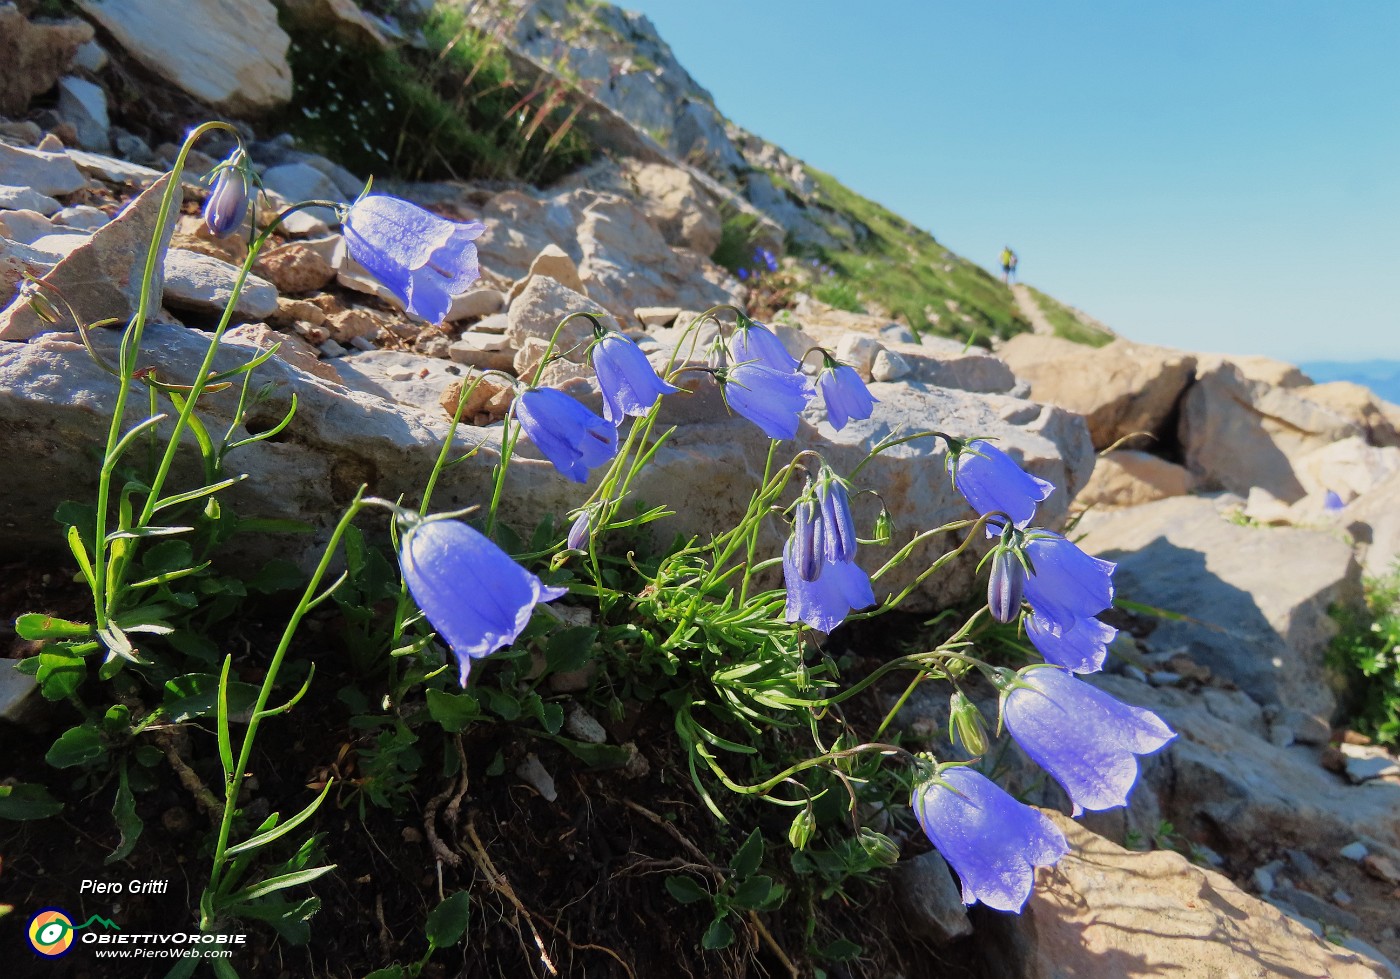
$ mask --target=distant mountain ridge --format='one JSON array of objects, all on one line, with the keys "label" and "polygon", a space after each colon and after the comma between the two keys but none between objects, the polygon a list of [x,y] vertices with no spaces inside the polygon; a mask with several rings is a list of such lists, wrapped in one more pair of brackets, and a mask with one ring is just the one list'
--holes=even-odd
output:
[{"label": "distant mountain ridge", "polygon": [[469,19],[479,29],[589,94],[671,155],[718,181],[762,215],[762,227],[749,229],[785,240],[787,252],[806,260],[820,260],[854,288],[860,305],[872,314],[901,319],[916,330],[967,340],[1027,332],[1031,327],[1000,277],[943,247],[933,235],[725,118],[706,89],[683,67],[647,17],[599,0],[482,0],[470,7]]},{"label": "distant mountain ridge", "polygon": [[1400,360],[1377,359],[1365,361],[1339,361],[1321,360],[1301,362],[1298,366],[1317,383],[1336,381],[1349,381],[1369,387],[1377,396],[1396,404],[1400,404]]}]

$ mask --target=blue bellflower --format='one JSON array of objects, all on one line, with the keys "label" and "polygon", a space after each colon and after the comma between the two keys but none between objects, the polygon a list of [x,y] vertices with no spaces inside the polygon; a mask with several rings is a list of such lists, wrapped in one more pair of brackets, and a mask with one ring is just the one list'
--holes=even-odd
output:
[{"label": "blue bellflower", "polygon": [[343,222],[344,239],[350,256],[404,303],[408,313],[434,324],[441,323],[451,307],[452,297],[464,292],[480,276],[475,240],[487,230],[480,222],[457,222],[446,220],[401,199],[383,195],[362,196],[348,211]]},{"label": "blue bellflower", "polygon": [[678,388],[659,377],[644,353],[632,340],[616,332],[608,332],[592,348],[593,365],[603,397],[603,412],[605,419],[617,426],[629,415],[640,417],[646,414],[661,395],[677,392]]},{"label": "blue bellflower", "polygon": [[204,206],[203,215],[208,230],[216,238],[224,238],[240,228],[247,217],[250,196],[245,154],[241,150],[235,150],[218,172]]},{"label": "blue bellflower", "polygon": [[780,371],[759,363],[742,363],[726,371],[723,386],[723,394],[729,406],[741,415],[753,422],[772,439],[790,439],[795,437],[800,421],[800,414],[810,395],[807,379],[798,373]]},{"label": "blue bellflower", "polygon": [[970,768],[953,766],[940,771],[937,781],[926,782],[915,789],[911,803],[919,823],[931,842],[957,873],[962,885],[962,900],[967,906],[979,901],[1000,911],[1021,912],[1030,894],[1036,867],[1053,865],[1070,850],[1062,833],[1045,815],[1015,800],[992,781]]},{"label": "blue bellflower", "polygon": [[473,659],[481,658],[514,641],[529,621],[535,605],[562,597],[568,589],[544,586],[539,579],[512,560],[499,546],[463,522],[443,519],[429,520],[414,525],[403,534],[400,557],[405,581],[414,600],[438,634],[444,639],[459,662],[459,682],[465,687]]},{"label": "blue bellflower", "polygon": [[1025,528],[1034,516],[1038,503],[1046,499],[1054,490],[1053,484],[1027,473],[1003,451],[985,440],[975,440],[949,456],[948,463],[955,487],[979,515],[1000,512],[1008,514],[1017,528]]},{"label": "blue bellflower", "polygon": [[1055,633],[1033,613],[1024,620],[1027,636],[1047,662],[1079,674],[1086,674],[1100,671],[1106,658],[1108,644],[1112,642],[1117,633],[1116,629],[1093,617],[1076,619],[1072,626]]},{"label": "blue bellflower", "polygon": [[785,618],[789,622],[801,621],[813,629],[829,633],[837,627],[851,610],[866,608],[876,603],[869,577],[855,562],[822,563],[816,580],[804,580],[798,566],[797,549],[793,538],[789,538],[784,549],[783,563],[786,592]]},{"label": "blue bellflower", "polygon": [[1026,754],[1060,783],[1072,800],[1075,817],[1085,809],[1097,811],[1124,805],[1138,775],[1137,756],[1156,751],[1176,736],[1158,716],[1148,710],[1123,703],[1056,666],[1033,666],[1021,670],[1018,683],[1005,697],[1003,715],[1005,726]]},{"label": "blue bellflower", "polygon": [[1327,490],[1325,494],[1323,508],[1326,513],[1331,514],[1339,513],[1344,509],[1345,505],[1340,496],[1334,490]]},{"label": "blue bellflower", "polygon": [[735,330],[729,341],[730,351],[733,362],[737,364],[756,362],[781,373],[796,373],[799,369],[799,362],[787,350],[781,339],[764,325],[744,320]]},{"label": "blue bellflower", "polygon": [[820,373],[816,381],[816,390],[821,394],[827,409],[828,419],[833,427],[839,431],[851,420],[861,420],[869,418],[873,412],[873,406],[877,403],[854,368],[839,364],[833,367],[826,367]]},{"label": "blue bellflower", "polygon": [[533,388],[523,392],[514,400],[514,411],[524,433],[562,474],[579,483],[587,482],[588,470],[612,459],[617,451],[617,430],[614,426],[565,393],[551,388]]},{"label": "blue bellflower", "polygon": [[1090,556],[1062,536],[1045,531],[1036,530],[1026,538],[1024,550],[1034,569],[1025,582],[1025,597],[1044,627],[1058,635],[1074,628],[1078,620],[1091,618],[1112,605],[1114,594],[1112,575],[1117,565]]}]

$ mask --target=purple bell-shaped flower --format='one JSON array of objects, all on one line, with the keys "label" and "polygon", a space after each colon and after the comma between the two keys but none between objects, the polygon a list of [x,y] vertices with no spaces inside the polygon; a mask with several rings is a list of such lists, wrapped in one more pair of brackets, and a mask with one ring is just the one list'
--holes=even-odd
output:
[{"label": "purple bell-shaped flower", "polygon": [[1112,578],[1116,565],[1089,555],[1062,536],[1037,529],[1026,536],[1024,550],[1033,567],[1025,583],[1025,596],[1044,627],[1058,635],[1073,628],[1079,620],[1091,618],[1112,605],[1114,594]]},{"label": "purple bell-shaped flower", "polygon": [[1060,783],[1071,799],[1076,817],[1084,809],[1097,811],[1124,805],[1139,773],[1137,756],[1154,752],[1176,736],[1158,716],[1148,710],[1123,703],[1056,666],[1034,666],[1021,670],[1018,681],[1005,696],[1002,715],[1007,729],[1025,753]]},{"label": "purple bell-shaped flower", "polygon": [[735,364],[754,362],[783,373],[796,373],[799,369],[799,362],[787,350],[781,339],[764,325],[742,318],[729,341],[730,353]]},{"label": "purple bell-shaped flower", "polygon": [[1047,627],[1037,615],[1033,613],[1024,619],[1027,636],[1046,661],[1080,675],[1101,671],[1109,645],[1117,634],[1116,629],[1093,617],[1077,619],[1072,626],[1057,634]]},{"label": "purple bell-shaped flower", "polygon": [[1068,852],[1068,844],[1060,830],[1043,814],[1019,802],[981,774],[968,767],[949,766],[939,773],[936,780],[917,786],[911,804],[922,830],[956,872],[961,882],[963,903],[970,905],[978,901],[996,910],[1021,912],[1031,892],[1036,867],[1053,865]]},{"label": "purple bell-shaped flower", "polygon": [[732,409],[753,422],[772,439],[790,439],[796,436],[800,420],[800,414],[810,396],[807,379],[798,373],[780,371],[759,363],[741,363],[726,371],[722,384],[725,399]]},{"label": "purple bell-shaped flower", "polygon": [[616,332],[607,332],[592,348],[593,365],[603,397],[603,412],[605,419],[617,426],[629,415],[639,417],[645,415],[661,395],[677,392],[678,388],[660,378],[642,350],[630,339]]},{"label": "purple bell-shaped flower", "polygon": [[980,516],[995,512],[1007,513],[1017,528],[1025,528],[1033,518],[1038,504],[1055,491],[1053,484],[1027,473],[1004,452],[988,441],[974,440],[949,455],[948,463],[955,487]]},{"label": "purple bell-shaped flower", "polygon": [[869,577],[855,562],[822,562],[818,576],[813,580],[804,579],[799,569],[794,538],[789,538],[784,549],[783,563],[786,592],[785,618],[789,622],[801,621],[813,629],[829,633],[839,626],[850,611],[866,608],[876,603]]},{"label": "purple bell-shaped flower", "polygon": [[613,459],[617,451],[617,430],[614,426],[565,393],[551,388],[534,388],[522,392],[514,401],[514,411],[524,433],[562,474],[577,482],[586,482],[589,469]]},{"label": "purple bell-shaped flower", "polygon": [[455,520],[431,519],[414,524],[402,536],[400,557],[405,581],[413,599],[459,661],[459,683],[466,684],[473,659],[481,658],[514,641],[529,621],[535,605],[562,597],[568,589],[544,586],[537,577],[520,566],[495,543],[466,524]]},{"label": "purple bell-shaped flower", "polygon": [[873,397],[855,369],[846,365],[836,364],[823,368],[816,380],[816,390],[821,394],[827,409],[828,419],[835,430],[842,430],[850,420],[862,420],[870,417],[877,400]]},{"label": "purple bell-shaped flower", "polygon": [[344,241],[351,257],[403,302],[409,313],[434,324],[442,322],[450,309],[453,296],[463,293],[480,276],[475,240],[485,232],[485,225],[479,222],[455,222],[444,219],[406,201],[386,195],[373,195],[360,198],[348,211],[343,222]]}]

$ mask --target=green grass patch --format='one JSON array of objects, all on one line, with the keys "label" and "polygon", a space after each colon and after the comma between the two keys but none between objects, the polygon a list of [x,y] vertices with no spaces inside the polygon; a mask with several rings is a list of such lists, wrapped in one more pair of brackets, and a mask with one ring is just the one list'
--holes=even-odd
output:
[{"label": "green grass patch", "polygon": [[1345,610],[1337,615],[1341,630],[1332,643],[1333,664],[1360,676],[1361,689],[1352,720],[1352,726],[1383,744],[1400,743],[1400,563],[1387,576],[1366,580],[1366,601],[1364,611]]},{"label": "green grass patch", "polygon": [[1089,322],[1074,310],[1033,287],[1027,286],[1029,291],[1054,329],[1055,336],[1074,342],[1094,347],[1101,347],[1113,341],[1114,335]]},{"label": "green grass patch", "polygon": [[292,132],[303,144],[362,174],[376,174],[406,179],[513,179],[541,183],[560,177],[591,157],[595,148],[572,124],[564,82],[528,87],[516,77],[500,44],[467,25],[460,10],[436,7],[423,27],[427,50],[404,46],[387,50],[342,42],[319,30],[301,27],[284,13],[281,22],[293,40],[288,55],[295,81],[291,104],[271,121],[274,127]]},{"label": "green grass patch", "polygon": [[819,202],[833,214],[815,208],[810,214],[840,243],[837,248],[810,252],[836,270],[841,279],[852,287],[866,308],[881,308],[893,316],[902,316],[914,330],[961,339],[1007,337],[1031,329],[1021,316],[1009,289],[987,271],[947,250],[933,236],[888,210],[850,190],[830,175],[810,167],[806,170],[817,183]]}]

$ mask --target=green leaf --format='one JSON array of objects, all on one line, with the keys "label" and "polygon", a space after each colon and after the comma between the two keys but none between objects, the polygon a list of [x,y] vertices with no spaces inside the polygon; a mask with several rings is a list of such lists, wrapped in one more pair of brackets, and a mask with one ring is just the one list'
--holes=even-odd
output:
[{"label": "green leaf", "polygon": [[608,744],[599,744],[577,741],[563,736],[551,735],[549,739],[567,750],[575,757],[583,761],[592,769],[604,770],[620,768],[626,766],[633,756],[633,750],[623,746]]},{"label": "green leaf", "polygon": [[839,938],[817,952],[818,957],[832,961],[851,961],[858,957],[863,949],[859,944],[844,938]]},{"label": "green leaf", "polygon": [[519,701],[497,689],[484,685],[478,688],[487,702],[488,709],[506,721],[515,721],[521,716],[521,706]]},{"label": "green leaf", "polygon": [[250,590],[265,594],[287,591],[304,586],[307,577],[293,562],[274,558],[266,563],[258,572],[247,580],[247,586]]},{"label": "green leaf", "polygon": [[57,617],[38,613],[25,613],[16,619],[14,628],[20,638],[31,641],[55,638],[86,638],[92,636],[92,628],[90,624],[74,622]]},{"label": "green leaf", "polygon": [[770,877],[763,875],[754,875],[743,881],[735,890],[732,900],[735,905],[748,909],[758,909],[763,907],[767,902],[774,883]]},{"label": "green leaf", "polygon": [[141,564],[151,576],[167,574],[188,568],[193,562],[193,547],[185,540],[165,540],[151,546],[142,555]]},{"label": "green leaf", "polygon": [[121,834],[121,839],[117,847],[104,860],[104,866],[126,858],[134,848],[144,827],[136,812],[134,796],[130,788],[126,763],[124,759],[119,770],[119,781],[112,812],[116,824]]},{"label": "green leaf", "polygon": [[44,697],[51,701],[65,700],[79,688],[87,676],[85,657],[77,653],[69,643],[50,643],[41,650],[37,658],[38,662],[36,677]]},{"label": "green leaf", "polygon": [[102,723],[103,730],[110,735],[121,735],[127,732],[130,726],[130,708],[123,704],[114,704],[105,712]]},{"label": "green leaf", "polygon": [[437,905],[428,915],[425,930],[429,943],[435,948],[445,948],[456,944],[462,939],[470,920],[470,891],[463,890],[452,894]]},{"label": "green leaf", "polygon": [[278,826],[279,813],[272,813],[260,828],[257,834],[244,842],[230,847],[226,851],[226,856],[232,857],[244,852],[249,852],[276,840],[285,835],[312,816],[324,801],[334,783],[328,779],[319,796],[305,807],[302,811]]},{"label": "green leaf", "polygon": [[0,819],[19,821],[47,818],[58,813],[64,808],[63,804],[53,799],[44,786],[30,783],[19,783],[14,785],[0,785]]},{"label": "green leaf", "polygon": [[562,707],[556,703],[543,701],[538,694],[531,693],[526,700],[526,704],[531,712],[539,721],[542,727],[550,734],[557,734],[562,727],[564,718]]},{"label": "green leaf", "polygon": [[714,920],[702,937],[702,949],[713,951],[728,947],[734,939],[734,931],[724,918]]},{"label": "green leaf", "polygon": [[762,861],[765,852],[763,839],[760,829],[755,829],[736,853],[732,866],[735,876],[741,880],[750,877],[758,868]]},{"label": "green leaf", "polygon": [[691,904],[708,899],[711,895],[698,884],[693,878],[684,876],[669,876],[664,879],[664,884],[669,894],[680,904]]},{"label": "green leaf", "polygon": [[81,725],[69,729],[61,734],[46,754],[46,761],[53,767],[62,769],[86,764],[101,758],[105,755],[106,749],[98,732],[92,727]]},{"label": "green leaf", "polygon": [[429,714],[448,733],[459,733],[471,722],[482,718],[479,704],[474,697],[467,693],[455,694],[435,689],[428,689],[426,695]]},{"label": "green leaf", "polygon": [[308,883],[336,868],[334,864],[320,867],[310,868],[272,877],[230,896],[230,903],[249,901],[290,887]]},{"label": "green leaf", "polygon": [[579,669],[589,660],[597,634],[597,628],[585,626],[576,626],[566,628],[551,636],[545,647],[545,659],[548,670],[552,672],[571,672]]},{"label": "green leaf", "polygon": [[[163,708],[170,722],[179,723],[195,718],[215,715],[218,704],[219,676],[206,673],[190,673],[175,677],[165,683],[163,695]],[[228,708],[234,715],[242,715],[254,707],[259,689],[253,685],[232,680],[228,686]]]},{"label": "green leaf", "polygon": [[395,965],[389,967],[378,969],[364,977],[364,979],[408,979],[409,973],[401,966]]}]

